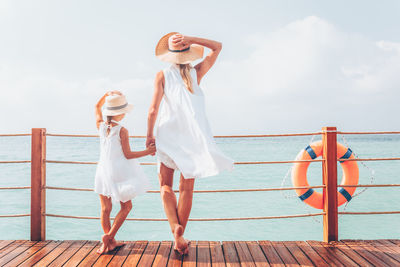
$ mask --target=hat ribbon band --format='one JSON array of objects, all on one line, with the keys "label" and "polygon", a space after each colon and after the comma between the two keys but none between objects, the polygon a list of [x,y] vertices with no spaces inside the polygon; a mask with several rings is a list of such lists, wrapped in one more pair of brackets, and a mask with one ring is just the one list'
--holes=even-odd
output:
[{"label": "hat ribbon band", "polygon": [[186,48],[181,50],[173,50],[168,48],[169,51],[172,52],[184,52],[189,50],[190,48],[190,46]]},{"label": "hat ribbon band", "polygon": [[127,103],[124,104],[119,106],[110,107],[106,107],[107,110],[118,110],[124,108],[129,104]]}]

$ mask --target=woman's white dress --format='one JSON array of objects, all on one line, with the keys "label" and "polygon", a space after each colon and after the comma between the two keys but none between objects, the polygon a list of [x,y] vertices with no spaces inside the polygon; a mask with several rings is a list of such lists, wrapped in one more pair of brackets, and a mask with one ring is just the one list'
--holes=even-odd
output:
[{"label": "woman's white dress", "polygon": [[191,74],[193,83],[192,84],[194,93],[189,92],[184,83],[180,73],[178,65],[174,64],[163,70],[164,77],[165,81],[164,86],[164,95],[158,117],[158,121],[155,130],[155,137],[157,153],[158,166],[161,163],[170,168],[179,170],[185,178],[198,178],[216,175],[224,170],[233,170],[233,160],[223,154],[215,143],[205,111],[205,103],[203,91],[198,84],[196,70],[192,67]]},{"label": "woman's white dress", "polygon": [[151,188],[146,176],[139,163],[136,159],[127,159],[123,154],[120,136],[121,125],[117,125],[111,128],[109,133],[107,136],[107,125],[103,122],[99,125],[100,147],[100,158],[97,167],[95,178],[95,192],[105,196],[111,197],[112,201],[119,202],[125,202],[131,200],[136,196],[144,193]]}]

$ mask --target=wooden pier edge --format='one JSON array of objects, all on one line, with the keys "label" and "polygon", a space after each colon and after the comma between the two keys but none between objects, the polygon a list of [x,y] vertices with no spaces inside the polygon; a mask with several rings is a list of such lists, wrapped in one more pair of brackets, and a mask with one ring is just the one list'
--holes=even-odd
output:
[{"label": "wooden pier edge", "polygon": [[322,133],[323,149],[323,184],[326,186],[323,190],[323,199],[324,203],[323,208],[325,214],[323,217],[323,239],[325,242],[338,241],[338,223],[337,190],[337,127],[322,127],[323,135]]},{"label": "wooden pier edge", "polygon": [[45,216],[46,200],[45,196],[46,190],[45,191],[46,179],[46,128],[32,128],[31,145],[31,241],[41,241],[46,239],[46,226],[45,222],[46,220]]}]

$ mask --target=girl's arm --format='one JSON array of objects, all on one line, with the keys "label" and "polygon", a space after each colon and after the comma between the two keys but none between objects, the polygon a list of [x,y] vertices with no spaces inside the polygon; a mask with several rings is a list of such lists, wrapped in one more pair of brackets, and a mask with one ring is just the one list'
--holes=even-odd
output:
[{"label": "girl's arm", "polygon": [[185,36],[179,34],[171,40],[176,44],[182,43],[185,47],[187,45],[196,44],[201,45],[211,49],[211,52],[206,56],[204,60],[195,66],[194,67],[197,72],[197,80],[199,85],[201,80],[204,76],[214,64],[219,54],[222,49],[222,43],[212,40],[197,37]]},{"label": "girl's arm", "polygon": [[103,106],[105,102],[105,98],[110,95],[114,94],[118,94],[121,95],[121,92],[117,91],[108,91],[102,96],[95,106],[95,110],[96,122],[97,129],[99,129],[99,126],[102,121],[103,123],[102,106]]},{"label": "girl's arm", "polygon": [[149,147],[149,145],[155,142],[154,136],[153,133],[154,127],[157,117],[159,108],[162,98],[164,94],[164,76],[163,71],[161,71],[157,73],[154,84],[154,91],[153,96],[149,110],[148,117],[147,136],[146,143],[146,147]]},{"label": "girl's arm", "polygon": [[124,155],[127,159],[131,159],[138,158],[154,153],[155,153],[156,149],[154,144],[150,145],[146,150],[142,151],[131,151],[129,141],[129,135],[128,130],[123,127],[122,127],[120,131],[120,135],[122,148]]}]

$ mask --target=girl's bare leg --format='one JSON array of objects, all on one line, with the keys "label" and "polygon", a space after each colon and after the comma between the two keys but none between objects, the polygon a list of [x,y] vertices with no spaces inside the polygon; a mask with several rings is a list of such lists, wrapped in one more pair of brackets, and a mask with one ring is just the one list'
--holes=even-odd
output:
[{"label": "girl's bare leg", "polygon": [[111,250],[115,249],[118,245],[119,246],[123,245],[123,243],[119,243],[115,241],[115,236],[118,231],[127,217],[132,208],[132,204],[131,200],[126,202],[120,202],[121,206],[121,208],[115,218],[111,228],[109,232],[102,237],[104,238],[105,236],[106,241],[108,238],[108,249]]},{"label": "girl's bare leg", "polygon": [[182,174],[180,177],[180,181],[179,190],[180,191],[178,205],[178,210],[177,208],[179,221],[185,230],[189,218],[192,206],[193,193],[194,185],[194,179],[185,179]]},{"label": "girl's bare leg", "polygon": [[177,201],[176,196],[172,188],[173,182],[173,178],[174,170],[167,167],[161,163],[159,176],[160,184],[160,191],[164,209],[170,225],[171,230],[174,235],[176,249],[179,251],[183,251],[187,248],[187,244],[183,237],[183,232],[184,230],[182,226],[179,222],[177,211]]},{"label": "girl's bare leg", "polygon": [[[100,196],[101,208],[101,225],[103,229],[104,233],[108,233],[110,231],[111,227],[110,218],[110,214],[112,209],[112,205],[111,198],[102,195],[98,195]],[[108,246],[105,246],[104,241],[101,246],[97,251],[97,253],[101,254],[107,252],[108,250]]]}]

